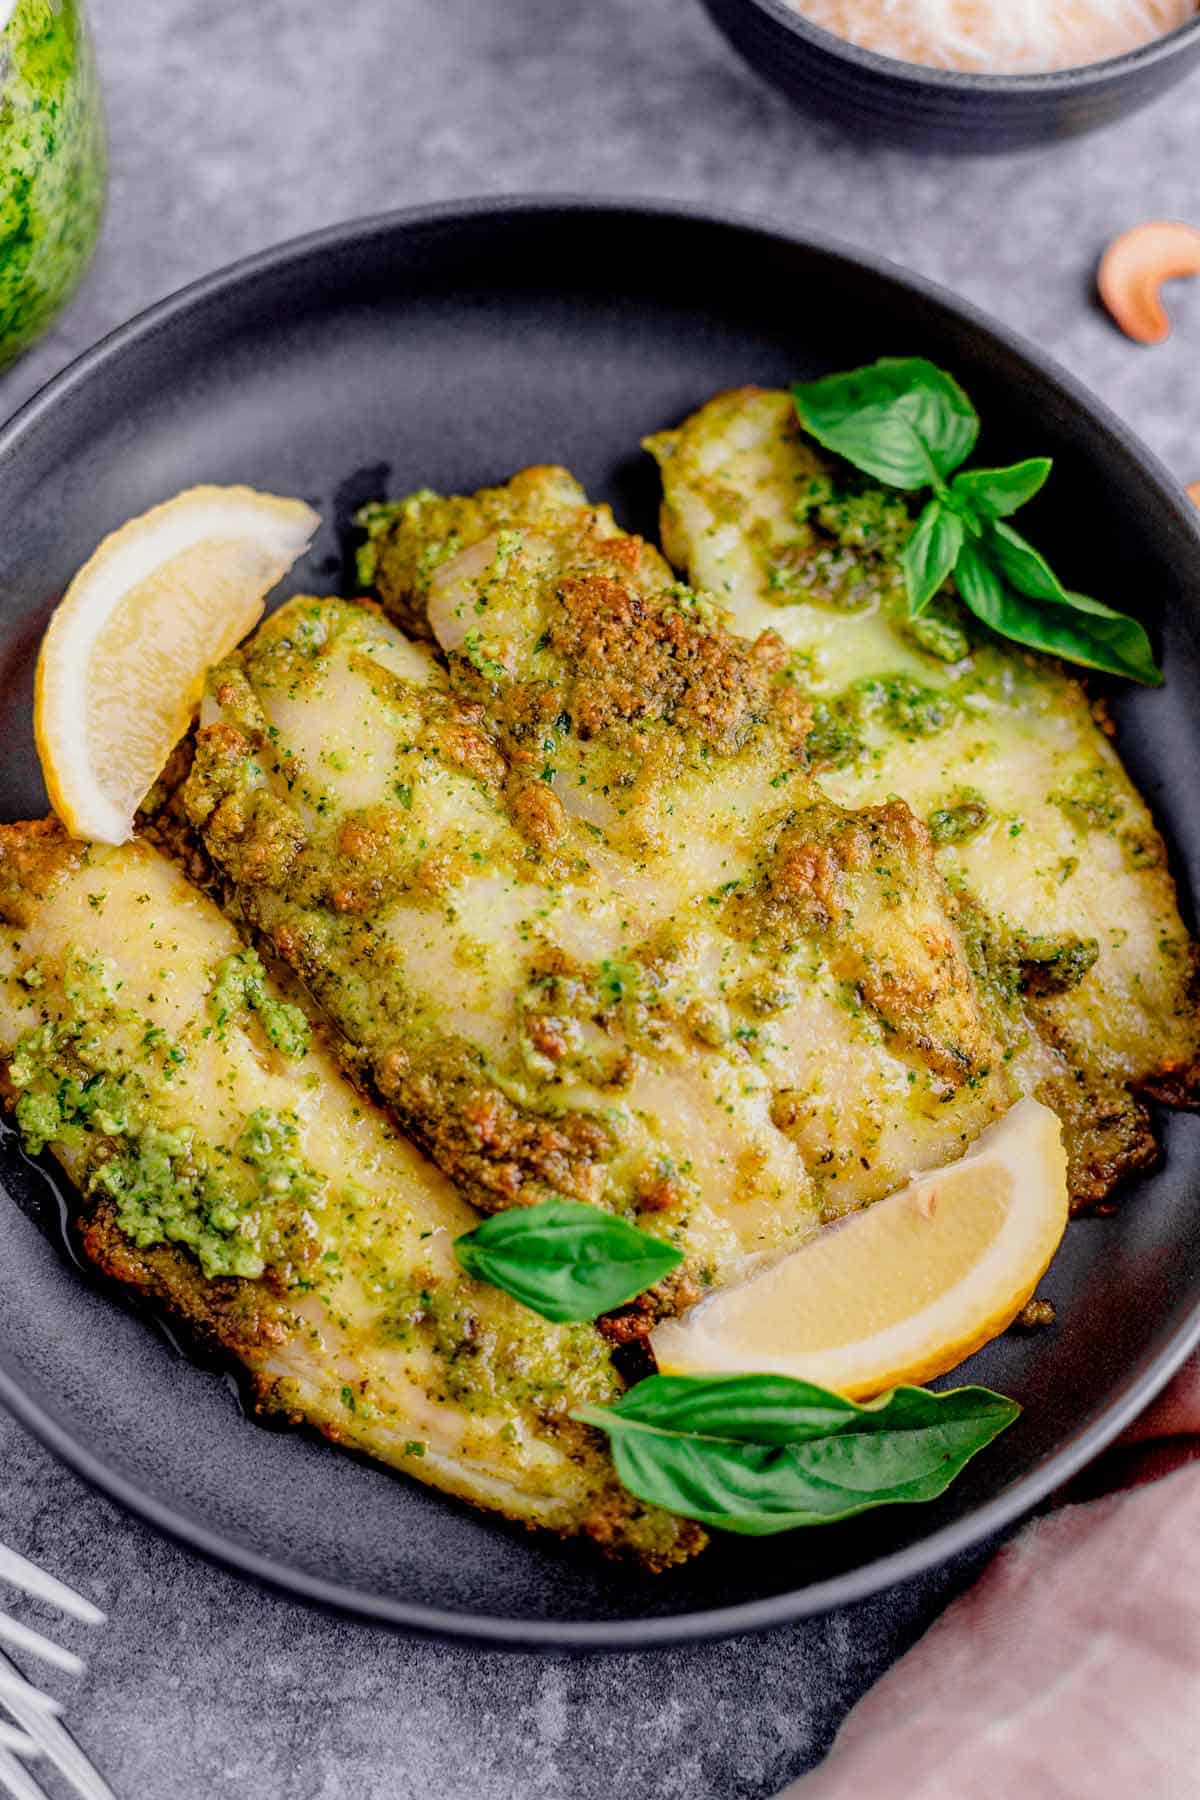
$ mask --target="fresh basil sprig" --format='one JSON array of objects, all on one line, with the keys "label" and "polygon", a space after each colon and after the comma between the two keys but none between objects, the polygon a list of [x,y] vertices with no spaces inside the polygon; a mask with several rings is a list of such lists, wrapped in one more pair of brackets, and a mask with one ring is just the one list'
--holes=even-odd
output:
[{"label": "fresh basil sprig", "polygon": [[1018,1404],[979,1386],[937,1393],[904,1385],[862,1406],[808,1382],[777,1375],[746,1374],[718,1376],[652,1376],[636,1384],[612,1407],[584,1406],[571,1415],[607,1433],[616,1471],[623,1485],[638,1498],[713,1527],[746,1535],[761,1535],[844,1519],[878,1505],[929,1500],[941,1494],[973,1456],[1018,1418]]},{"label": "fresh basil sprig", "polygon": [[998,634],[1037,650],[1149,685],[1162,683],[1145,629],[1134,619],[1064,587],[1039,552],[1004,521],[1039,492],[1052,468],[1048,458],[1031,458],[1004,469],[959,469],[976,443],[980,423],[970,400],[952,377],[924,358],[887,358],[870,366],[794,386],[793,395],[800,422],[818,441],[882,483],[910,491],[933,488],[902,555],[910,618],[918,618],[951,574],[966,606]]},{"label": "fresh basil sprig", "polygon": [[557,1322],[591,1319],[632,1299],[679,1266],[683,1259],[681,1251],[618,1217],[581,1202],[551,1200],[494,1214],[454,1242],[458,1262],[469,1274],[502,1289],[547,1319]]}]

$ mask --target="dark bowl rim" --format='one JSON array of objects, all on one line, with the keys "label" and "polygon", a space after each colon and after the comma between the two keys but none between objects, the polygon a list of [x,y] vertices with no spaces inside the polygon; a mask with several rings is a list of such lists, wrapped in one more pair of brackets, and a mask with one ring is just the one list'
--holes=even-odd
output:
[{"label": "dark bowl rim", "polygon": [[[1072,1432],[1054,1453],[1009,1488],[931,1536],[827,1580],[765,1599],[658,1618],[564,1621],[471,1614],[364,1592],[286,1565],[236,1542],[141,1489],[97,1452],[79,1443],[50,1407],[29,1396],[8,1360],[0,1360],[0,1403],[70,1469],[117,1504],[209,1560],[286,1595],[370,1624],[492,1649],[531,1651],[629,1652],[710,1641],[796,1622],[853,1603],[927,1571],[1006,1529],[1076,1474],[1137,1417],[1200,1343],[1200,1294],[1145,1370],[1124,1378],[1093,1422]],[[953,314],[1035,371],[1039,381],[1111,439],[1200,546],[1200,524],[1182,487],[1132,430],[1051,357],[935,282],[824,234],[789,231],[737,210],[618,196],[543,193],[455,199],[368,215],[287,239],[199,278],[144,309],[97,341],[47,382],[0,426],[0,466],[19,453],[23,436],[65,399],[143,340],[250,282],[373,238],[384,239],[426,226],[468,226],[482,218],[522,220],[586,214],[713,226],[838,260],[880,281],[901,283],[925,302]]]},{"label": "dark bowl rim", "polygon": [[889,56],[859,46],[805,18],[784,0],[732,0],[768,18],[775,27],[802,40],[829,57],[849,64],[871,79],[904,84],[917,91],[960,96],[975,92],[992,97],[1046,95],[1052,97],[1147,69],[1178,54],[1200,34],[1200,9],[1194,18],[1129,51],[1095,62],[1037,73],[992,74],[935,67]]}]

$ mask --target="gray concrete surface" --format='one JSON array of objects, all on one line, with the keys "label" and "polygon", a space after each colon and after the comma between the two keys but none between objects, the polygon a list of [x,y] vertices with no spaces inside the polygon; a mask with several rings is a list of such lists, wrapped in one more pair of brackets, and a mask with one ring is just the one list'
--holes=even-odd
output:
[{"label": "gray concrete surface", "polygon": [[[1024,331],[1079,373],[1135,426],[1185,481],[1200,477],[1200,283],[1174,293],[1175,339],[1150,353],[1126,345],[1092,304],[1091,272],[1110,235],[1146,215],[1200,216],[1200,83],[1194,82],[1127,126],[1065,148],[983,163],[913,158],[866,148],[798,115],[742,68],[689,0],[211,0],[92,0],[111,123],[112,195],[104,242],[84,291],[50,337],[0,382],[0,414],[7,414],[76,353],[145,304],[241,253],[349,215],[443,197],[511,191],[581,190],[707,201],[844,237],[940,279]],[[792,1630],[692,1652],[580,1662],[499,1657],[398,1640],[272,1599],[187,1555],[91,1494],[9,1421],[0,1416],[0,1536],[96,1596],[112,1622],[87,1643],[91,1667],[82,1682],[54,1677],[73,1728],[125,1800],[608,1800],[761,1800],[820,1756],[845,1710],[973,1572],[971,1560],[848,1612]]]}]

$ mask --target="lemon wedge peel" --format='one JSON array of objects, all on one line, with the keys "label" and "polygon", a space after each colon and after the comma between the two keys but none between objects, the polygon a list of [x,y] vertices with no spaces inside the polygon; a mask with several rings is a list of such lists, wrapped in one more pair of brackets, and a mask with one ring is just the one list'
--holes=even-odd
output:
[{"label": "lemon wedge peel", "polygon": [[854,1399],[869,1398],[899,1384],[922,1384],[950,1370],[1009,1326],[1033,1293],[1061,1241],[1068,1215],[1065,1154],[1058,1117],[1035,1099],[1023,1099],[984,1133],[960,1161],[919,1177],[881,1202],[830,1227],[808,1243],[701,1300],[681,1318],[661,1323],[650,1339],[662,1373],[771,1373],[799,1377]]},{"label": "lemon wedge peel", "polygon": [[189,723],[209,668],[231,650],[261,619],[266,596],[305,550],[319,526],[320,518],[306,503],[241,487],[202,486],[186,490],[131,520],[106,537],[73,579],[51,620],[39,653],[35,679],[35,738],[51,806],[75,837],[118,845],[132,837],[133,815]]}]

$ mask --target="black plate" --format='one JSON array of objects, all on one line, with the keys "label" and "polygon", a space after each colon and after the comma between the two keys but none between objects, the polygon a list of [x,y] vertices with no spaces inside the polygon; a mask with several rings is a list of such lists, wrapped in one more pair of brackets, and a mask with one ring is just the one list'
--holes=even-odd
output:
[{"label": "black plate", "polygon": [[[961,376],[985,418],[985,460],[1049,450],[1058,458],[1055,511],[1037,527],[1073,584],[1141,609],[1165,639],[1167,690],[1120,698],[1122,747],[1167,829],[1185,883],[1200,868],[1200,685],[1200,540],[1187,501],[1125,429],[1037,354],[926,284],[861,256],[694,212],[537,200],[447,208],[344,226],[254,258],[153,309],[84,357],[0,432],[0,815],[15,819],[44,809],[30,737],[31,661],[52,601],[104,532],[183,485],[242,481],[310,497],[328,522],[290,587],[336,587],[349,508],[382,489],[472,488],[534,461],[564,461],[631,526],[653,530],[657,481],[637,442],[729,383],[777,383],[889,352],[926,352]],[[1015,1519],[1096,1452],[1152,1396],[1200,1335],[1199,1118],[1170,1119],[1166,1169],[1128,1192],[1117,1217],[1075,1224],[1046,1284],[1061,1321],[1051,1334],[1006,1337],[972,1360],[968,1373],[1018,1397],[1025,1416],[939,1503],[761,1543],[727,1540],[682,1573],[650,1580],[508,1528],[321,1444],[247,1423],[220,1379],[193,1367],[65,1260],[52,1185],[6,1141],[0,1171],[13,1203],[0,1205],[6,1300],[0,1314],[0,1397],[58,1453],[116,1499],[229,1565],[369,1618],[498,1644],[625,1648],[738,1632],[833,1607],[911,1575]]]}]

